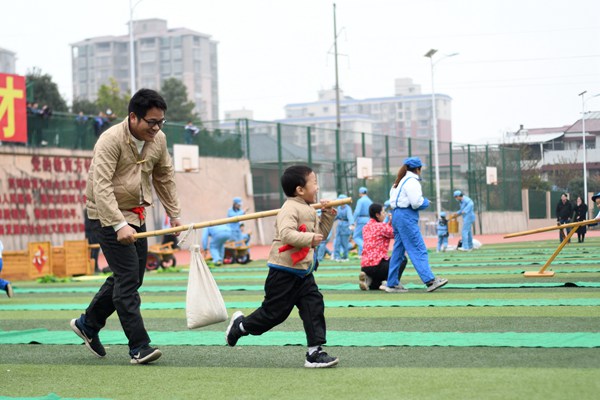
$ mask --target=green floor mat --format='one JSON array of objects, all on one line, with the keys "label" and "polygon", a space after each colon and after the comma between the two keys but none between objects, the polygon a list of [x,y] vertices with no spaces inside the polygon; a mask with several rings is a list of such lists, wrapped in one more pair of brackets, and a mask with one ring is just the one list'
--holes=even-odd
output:
[{"label": "green floor mat", "polygon": [[[326,308],[365,307],[517,307],[540,306],[600,306],[600,298],[543,299],[482,299],[460,300],[408,300],[399,298],[391,300],[339,300],[325,301]],[[0,304],[0,311],[37,311],[46,310],[50,311],[63,310],[85,310],[89,304],[58,304]],[[170,310],[185,309],[185,302],[142,302],[141,309],[146,310]],[[230,309],[254,309],[260,306],[260,301],[254,302],[226,302],[226,307]]]},{"label": "green floor mat", "polygon": [[[458,284],[448,283],[443,289],[484,289],[507,288],[537,288],[560,287],[579,287],[596,288],[600,287],[600,282],[539,282],[526,281],[517,283],[470,283]],[[15,294],[36,293],[96,293],[99,287],[67,287],[63,286],[57,287],[17,287],[13,286]],[[140,293],[168,292],[185,292],[188,286],[155,286],[147,285],[140,288]],[[264,291],[264,285],[219,285],[220,291]],[[346,283],[342,284],[322,284],[318,286],[322,290],[358,290],[358,283]],[[409,289],[423,290],[425,286],[421,284],[411,284],[403,285]]]},{"label": "green floor mat", "polygon": [[[519,332],[368,332],[329,331],[327,346],[423,346],[484,347],[508,347],[587,348],[600,347],[600,333],[586,332],[571,332],[567,333],[543,332],[527,333]],[[61,345],[82,344],[82,340],[70,331],[49,331],[44,328],[24,331],[0,331],[0,344],[30,344]],[[149,332],[153,345],[160,346],[170,345],[225,346],[224,333],[220,331],[197,331],[187,330],[170,332]],[[306,345],[306,337],[304,332],[293,332],[273,331],[260,336],[250,336],[241,338],[239,345],[246,346],[265,346]],[[124,345],[128,342],[122,331],[102,330],[101,339],[104,345]]]}]

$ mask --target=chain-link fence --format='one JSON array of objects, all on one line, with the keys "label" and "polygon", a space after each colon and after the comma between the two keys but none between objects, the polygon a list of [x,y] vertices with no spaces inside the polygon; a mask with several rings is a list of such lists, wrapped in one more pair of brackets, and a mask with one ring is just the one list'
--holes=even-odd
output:
[{"label": "chain-link fence", "polygon": [[[285,197],[280,188],[279,177],[287,166],[300,163],[311,165],[318,174],[320,190],[323,196],[336,196],[341,193],[356,197],[360,186],[368,186],[370,199],[383,203],[388,197],[389,190],[404,159],[410,156],[419,156],[424,163],[422,182],[424,194],[435,204],[436,200],[433,142],[425,138],[401,138],[374,134],[243,119],[225,121],[208,121],[198,125],[202,127],[191,143],[199,146],[199,156],[247,158],[251,163],[256,211],[279,208]],[[482,146],[444,142],[439,142],[440,198],[442,209],[452,210],[458,207],[452,195],[454,190],[461,190],[474,200],[478,211],[522,211],[519,150],[499,146]],[[93,116],[78,119],[75,114],[55,113],[49,119],[30,114],[28,120],[29,146],[47,146],[76,149],[92,149],[98,136],[110,125],[119,123],[122,119],[106,119],[99,130],[99,117]],[[184,143],[185,123],[169,122],[162,129],[169,136],[168,144]],[[357,156],[372,159],[372,172],[366,180],[357,178]]]}]

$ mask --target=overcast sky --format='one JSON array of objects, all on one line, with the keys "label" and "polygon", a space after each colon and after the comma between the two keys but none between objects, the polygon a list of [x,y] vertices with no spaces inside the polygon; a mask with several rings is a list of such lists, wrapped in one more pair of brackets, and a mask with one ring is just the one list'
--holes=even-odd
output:
[{"label": "overcast sky", "polygon": [[[587,90],[588,96],[600,93],[600,0],[337,0],[337,14],[340,85],[346,96],[361,98],[394,96],[394,78],[409,77],[422,86],[423,93],[431,93],[431,72],[429,60],[423,56],[431,48],[439,49],[435,61],[445,54],[460,53],[435,64],[435,91],[452,96],[453,141],[473,143],[498,142],[504,132],[517,130],[522,123],[526,128],[560,126],[573,123],[580,117],[582,108],[580,92]],[[169,28],[184,27],[210,35],[218,42],[220,111],[245,108],[253,110],[255,119],[266,120],[283,118],[285,104],[316,101],[318,90],[332,88],[335,83],[333,48],[333,2],[321,0],[141,0],[134,9],[134,19],[162,18],[167,20]],[[34,66],[51,75],[68,101],[72,100],[70,44],[87,38],[104,35],[126,35],[130,0],[31,0],[25,1],[1,0],[3,17],[0,26],[0,46],[17,53],[17,73],[24,74]],[[586,110],[600,110],[599,97],[586,102]]]}]

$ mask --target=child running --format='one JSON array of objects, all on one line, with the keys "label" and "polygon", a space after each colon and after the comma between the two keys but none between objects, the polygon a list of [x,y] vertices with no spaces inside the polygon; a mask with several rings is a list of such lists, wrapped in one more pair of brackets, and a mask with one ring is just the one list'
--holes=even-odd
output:
[{"label": "child running", "polygon": [[264,287],[265,295],[262,305],[246,317],[240,310],[233,314],[225,334],[227,344],[232,348],[243,335],[261,335],[286,320],[296,305],[306,333],[308,349],[304,366],[308,368],[323,368],[332,367],[338,364],[338,359],[327,354],[322,348],[326,341],[326,328],[323,297],[315,281],[313,273],[318,266],[314,250],[329,233],[336,213],[336,209],[326,206],[329,200],[320,200],[325,207],[320,218],[310,204],[316,203],[318,188],[316,175],[309,166],[298,165],[287,168],[281,177],[282,189],[288,198],[277,215],[274,238],[267,263],[269,270]]}]

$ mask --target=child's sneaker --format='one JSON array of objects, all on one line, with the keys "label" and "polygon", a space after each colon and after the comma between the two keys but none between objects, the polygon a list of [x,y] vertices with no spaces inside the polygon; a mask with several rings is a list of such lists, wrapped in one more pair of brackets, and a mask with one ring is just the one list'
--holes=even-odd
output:
[{"label": "child's sneaker", "polygon": [[369,276],[363,271],[361,271],[359,275],[359,285],[360,289],[366,291],[370,290],[370,287],[372,283],[372,278]]},{"label": "child's sneaker", "polygon": [[244,316],[241,311],[236,311],[232,316],[229,324],[226,330],[225,335],[226,342],[228,346],[234,347],[239,339],[243,336],[249,334],[241,331],[240,325],[242,321]]},{"label": "child's sneaker", "polygon": [[7,283],[5,289],[6,293],[9,298],[12,298],[14,294],[12,286],[10,283]]},{"label": "child's sneaker", "polygon": [[309,355],[307,352],[304,367],[309,368],[326,368],[333,367],[338,364],[338,358],[329,356],[326,352],[322,351],[322,348],[319,346],[318,350]]}]

